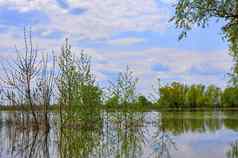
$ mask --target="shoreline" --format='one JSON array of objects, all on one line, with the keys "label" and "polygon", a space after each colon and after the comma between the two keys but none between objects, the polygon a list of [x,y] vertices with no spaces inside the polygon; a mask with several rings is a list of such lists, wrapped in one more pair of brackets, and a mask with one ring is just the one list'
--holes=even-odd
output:
[{"label": "shoreline", "polygon": [[[238,111],[238,107],[229,107],[211,108],[187,108],[189,107],[183,108],[164,108],[152,106],[145,107],[147,106],[142,107],[138,106],[129,106],[125,107],[121,106],[115,107],[108,107],[101,105],[94,108],[100,110],[105,110],[110,112],[119,111],[124,111],[141,112],[145,112],[158,111],[167,112],[187,112],[206,111]],[[24,107],[6,106],[0,106],[0,112],[5,111],[10,111],[14,112],[21,111],[31,111],[30,107]],[[52,105],[54,106],[49,107],[48,112],[53,112],[53,111],[57,112],[59,109],[60,108],[56,105]],[[34,107],[34,111],[38,111],[39,112],[44,111],[44,108],[42,107]]]}]

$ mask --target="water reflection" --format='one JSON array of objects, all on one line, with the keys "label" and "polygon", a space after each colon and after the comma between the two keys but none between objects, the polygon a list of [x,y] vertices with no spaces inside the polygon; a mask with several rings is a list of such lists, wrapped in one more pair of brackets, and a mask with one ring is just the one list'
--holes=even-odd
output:
[{"label": "water reflection", "polygon": [[122,112],[120,113],[116,113],[112,115],[112,119],[111,121],[112,125],[115,125],[115,128],[113,129],[116,140],[117,140],[115,153],[115,157],[122,158],[134,158],[139,157],[142,153],[142,148],[145,142],[144,138],[145,138],[144,134],[145,132],[143,126],[144,128],[144,115],[143,113],[129,112]]},{"label": "water reflection", "polygon": [[177,150],[176,144],[174,140],[173,139],[172,135],[169,133],[167,133],[163,127],[160,127],[156,133],[155,137],[154,135],[153,147],[154,153],[153,152],[154,157],[163,158],[171,158],[171,149],[173,149]]},{"label": "water reflection", "polygon": [[161,115],[161,123],[166,131],[171,132],[176,135],[179,134],[190,132],[197,132],[201,133],[208,132],[214,132],[217,130],[222,128],[223,124],[223,113],[219,112],[175,112],[177,113],[163,112],[165,113],[160,113]]},{"label": "water reflection", "polygon": [[48,130],[35,131],[31,129],[20,129],[13,126],[4,126],[2,134],[5,137],[1,137],[1,139],[4,143],[3,144],[3,150],[1,153],[0,157],[23,158],[30,158],[34,157],[38,158],[39,157],[50,158],[50,149],[49,139],[51,139]]},{"label": "water reflection", "polygon": [[234,142],[230,144],[230,149],[226,152],[227,158],[238,158],[238,140],[234,141]]},{"label": "water reflection", "polygon": [[3,117],[1,121],[4,122],[0,126],[0,137],[1,141],[0,148],[0,157],[7,158],[99,158],[136,158],[140,157],[145,158],[165,158],[208,157],[229,158],[236,158],[238,154],[237,114],[233,112],[161,112],[163,113],[155,112],[142,113],[140,112],[106,112],[94,111],[94,113],[82,114],[78,113],[74,118],[73,123],[69,123],[68,118],[63,118],[64,124],[56,122],[58,115],[52,114],[50,118],[50,128],[41,128],[37,130],[34,128],[22,128],[8,120],[16,113],[0,113]]}]

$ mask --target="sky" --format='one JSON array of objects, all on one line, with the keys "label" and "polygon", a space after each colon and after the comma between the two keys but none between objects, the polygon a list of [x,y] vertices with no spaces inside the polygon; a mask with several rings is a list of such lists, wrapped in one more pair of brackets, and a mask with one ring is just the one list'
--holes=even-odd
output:
[{"label": "sky", "polygon": [[176,28],[174,24],[168,22],[174,13],[174,4],[176,4],[176,0],[0,0],[0,62],[16,57],[15,47],[20,49],[24,46],[23,33],[24,27],[29,28],[31,27],[34,46],[40,50],[40,53],[53,51],[59,56],[60,50],[65,38],[69,38],[74,54],[79,55],[82,50],[92,57],[92,67],[98,82],[102,86],[106,86],[109,80],[116,80],[118,73],[125,70],[127,65],[134,71],[134,75],[139,78],[138,89],[139,93],[148,94],[152,91],[152,84],[156,84],[156,80],[160,78],[163,84],[167,84],[176,81],[188,84],[201,83],[206,85],[210,84],[214,84],[222,88],[227,86],[229,77],[227,74],[231,71],[232,63],[232,59],[229,55],[228,44],[222,37],[221,27],[223,23],[211,20],[209,26],[205,29],[199,28],[195,26],[186,39],[178,41],[180,30]]}]

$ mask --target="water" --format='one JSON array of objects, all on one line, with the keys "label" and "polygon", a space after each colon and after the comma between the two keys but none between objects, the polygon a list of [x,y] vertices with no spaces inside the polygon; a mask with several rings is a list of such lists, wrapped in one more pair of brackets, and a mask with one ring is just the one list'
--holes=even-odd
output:
[{"label": "water", "polygon": [[59,129],[59,124],[55,115],[51,117],[51,127],[49,131],[42,129],[38,131],[31,128],[22,129],[16,125],[11,124],[7,120],[13,113],[0,112],[0,158],[59,158],[85,158],[89,157],[96,158],[170,158],[238,158],[238,112],[148,112],[144,113],[140,112],[129,112],[125,113],[121,112],[100,112],[100,119],[95,121],[89,120],[83,123],[81,117],[80,121],[76,121],[72,124],[68,124]]}]

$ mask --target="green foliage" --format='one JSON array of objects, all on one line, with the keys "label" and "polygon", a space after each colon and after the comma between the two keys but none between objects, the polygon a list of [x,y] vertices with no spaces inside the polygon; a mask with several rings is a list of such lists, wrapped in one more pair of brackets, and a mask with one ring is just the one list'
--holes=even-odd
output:
[{"label": "green foliage", "polygon": [[233,86],[238,87],[238,57],[233,59],[235,60],[234,61],[235,65],[233,67],[233,72],[235,72],[230,74],[231,77],[230,82]]},{"label": "green foliage", "polygon": [[162,107],[171,108],[175,108],[179,109],[184,108],[203,108],[216,107],[221,105],[221,98],[222,92],[220,89],[213,85],[208,86],[207,88],[203,85],[200,84],[196,85],[187,86],[176,82],[173,82],[172,84],[160,87],[159,90],[160,97],[157,102],[157,106]]},{"label": "green foliage", "polygon": [[81,92],[79,98],[78,98],[81,102],[81,104],[87,107],[89,107],[101,105],[101,98],[102,92],[99,88],[99,87],[91,85],[82,85],[80,91],[81,89]]},{"label": "green foliage", "polygon": [[141,95],[140,95],[137,100],[136,105],[142,107],[147,107],[152,105],[152,101],[151,103],[145,96]]},{"label": "green foliage", "polygon": [[118,96],[114,96],[110,98],[106,101],[105,105],[108,107],[115,107],[119,105],[119,97]]},{"label": "green foliage", "polygon": [[[115,84],[111,82],[111,86],[109,90],[110,97],[112,97],[114,101],[116,99],[118,103],[118,105],[122,105],[125,106],[135,102],[137,98],[136,91],[136,86],[138,82],[138,80],[135,76],[134,78],[133,72],[129,69],[128,65],[125,72],[120,72],[117,80]],[[110,102],[112,103],[111,100]]]},{"label": "green foliage", "polygon": [[59,94],[60,92],[59,104],[63,106],[66,109],[66,105],[68,105],[67,107],[69,110],[72,110],[68,108],[72,106],[75,99],[77,90],[77,73],[75,64],[75,60],[72,53],[71,48],[71,47],[69,44],[67,38],[65,44],[62,48],[61,52],[61,56],[59,58],[59,65],[60,71],[58,84]]},{"label": "green foliage", "polygon": [[207,99],[207,106],[212,107],[212,106],[216,106],[217,104],[217,106],[221,105],[222,90],[219,88],[213,85],[209,85],[207,88],[205,95]]},{"label": "green foliage", "polygon": [[[79,58],[74,57],[72,52],[71,47],[68,43],[68,40],[66,40],[66,43],[62,50],[61,56],[59,58],[59,64],[60,72],[58,85],[59,93],[59,103],[60,107],[61,121],[67,122],[68,120],[73,121],[82,120],[80,121],[88,120],[92,120],[90,121],[96,120],[101,118],[99,117],[97,109],[96,111],[97,106],[102,104],[101,102],[102,90],[96,85],[95,78],[91,70],[91,58],[82,52]],[[66,112],[62,116],[63,110]]]},{"label": "green foliage", "polygon": [[186,98],[186,105],[193,108],[199,107],[203,107],[207,104],[206,102],[205,87],[206,86],[198,84],[200,85],[192,85],[189,89],[186,95],[187,95]]},{"label": "green foliage", "polygon": [[229,87],[225,89],[222,95],[222,105],[225,107],[237,107],[238,105],[238,88],[234,87]]},{"label": "green foliage", "polygon": [[158,101],[158,103],[162,108],[162,106],[164,107],[179,108],[184,105],[185,105],[185,94],[187,90],[187,88],[186,86],[176,82],[174,82],[170,85],[167,85],[159,88],[160,97]]},{"label": "green foliage", "polygon": [[235,81],[237,87],[238,73],[238,18],[238,14],[237,10],[238,6],[237,0],[180,0],[177,4],[176,9],[175,16],[171,18],[171,21],[174,21],[177,27],[178,28],[182,29],[182,32],[178,39],[181,39],[187,35],[187,31],[191,30],[194,25],[200,26],[204,28],[208,25],[210,19],[215,18],[218,20],[222,19],[225,23],[225,24],[222,28],[223,34],[224,32],[224,37],[227,39],[230,44],[230,49],[232,57],[233,56],[235,64],[233,68],[233,73],[231,77],[231,82],[234,84]]},{"label": "green foliage", "polygon": [[91,71],[91,59],[86,54],[82,53],[81,53],[79,58],[74,58],[71,50],[71,46],[69,45],[67,39],[65,45],[62,49],[62,53],[60,57],[59,68],[60,66],[60,75],[59,84],[60,98],[61,104],[71,107],[72,106],[88,106],[86,107],[94,106],[98,104],[101,104],[101,99],[102,91],[96,86],[95,82],[95,78]]}]

